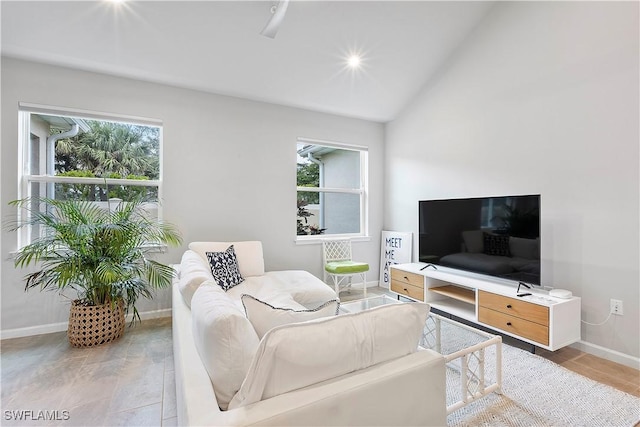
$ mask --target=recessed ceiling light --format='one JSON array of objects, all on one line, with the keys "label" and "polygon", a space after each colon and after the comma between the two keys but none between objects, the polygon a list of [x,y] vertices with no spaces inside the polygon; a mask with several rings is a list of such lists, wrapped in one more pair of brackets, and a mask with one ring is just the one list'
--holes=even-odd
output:
[{"label": "recessed ceiling light", "polygon": [[361,79],[366,73],[371,64],[370,63],[371,56],[369,52],[358,46],[351,46],[340,50],[336,57],[336,63],[340,68],[336,75],[339,74],[343,74],[351,77]]},{"label": "recessed ceiling light", "polygon": [[359,68],[361,64],[361,58],[360,56],[356,54],[352,54],[348,59],[347,62],[349,66],[350,67],[354,69],[357,68]]}]

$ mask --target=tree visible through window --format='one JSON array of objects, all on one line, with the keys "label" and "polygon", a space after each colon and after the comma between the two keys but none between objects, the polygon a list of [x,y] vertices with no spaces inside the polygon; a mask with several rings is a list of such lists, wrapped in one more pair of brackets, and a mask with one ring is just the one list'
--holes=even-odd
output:
[{"label": "tree visible through window", "polygon": [[367,153],[365,149],[334,143],[300,139],[297,146],[297,235],[302,236],[323,234],[340,235],[366,235],[366,167]]},{"label": "tree visible through window", "polygon": [[[23,164],[21,178],[20,196],[38,199],[43,197],[60,200],[73,199],[102,203],[106,207],[111,203],[127,202],[135,199],[145,201],[148,215],[159,216],[159,196],[161,180],[160,160],[161,140],[161,129],[160,125],[132,123],[44,111],[26,108],[21,110],[20,115],[22,133],[21,138]],[[30,240],[30,235],[37,235],[44,230],[30,230],[23,238],[25,243]]]},{"label": "tree visible through window", "polygon": [[[159,128],[130,124],[87,120],[88,130],[75,136],[57,141],[55,148],[55,171],[57,176],[141,180],[159,180]],[[95,200],[104,200],[115,198],[126,200],[137,197],[152,201],[157,199],[157,187],[127,187],[123,185],[112,185],[107,189],[100,185],[88,186],[81,184],[60,184],[55,197],[62,199],[69,198]]]}]

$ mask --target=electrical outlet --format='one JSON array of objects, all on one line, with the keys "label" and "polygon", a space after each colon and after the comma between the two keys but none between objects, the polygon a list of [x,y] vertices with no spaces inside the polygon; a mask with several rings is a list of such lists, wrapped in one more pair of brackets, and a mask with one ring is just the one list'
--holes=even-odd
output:
[{"label": "electrical outlet", "polygon": [[623,301],[621,300],[611,299],[610,302],[610,312],[615,315],[623,315]]}]

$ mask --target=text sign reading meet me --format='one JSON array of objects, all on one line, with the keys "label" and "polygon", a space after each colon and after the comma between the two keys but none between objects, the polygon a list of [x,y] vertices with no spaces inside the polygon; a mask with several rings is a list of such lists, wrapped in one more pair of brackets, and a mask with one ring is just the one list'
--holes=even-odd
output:
[{"label": "text sign reading meet me", "polygon": [[395,264],[410,263],[412,254],[412,233],[406,232],[382,231],[381,246],[380,276],[379,285],[389,289],[390,277],[390,266]]}]

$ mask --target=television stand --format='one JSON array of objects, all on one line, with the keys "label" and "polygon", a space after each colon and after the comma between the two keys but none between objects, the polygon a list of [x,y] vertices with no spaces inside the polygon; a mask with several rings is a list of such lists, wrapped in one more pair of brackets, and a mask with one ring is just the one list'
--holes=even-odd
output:
[{"label": "television stand", "polygon": [[417,301],[427,302],[435,309],[507,335],[536,346],[553,351],[580,340],[580,319],[581,301],[579,297],[561,299],[549,296],[548,292],[536,289],[527,290],[531,295],[517,297],[517,282],[462,271],[440,266],[435,270],[430,268],[422,269],[423,264],[410,263],[391,266],[391,277],[390,290],[398,295]]}]

